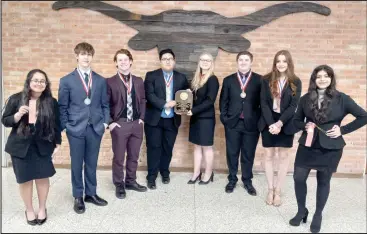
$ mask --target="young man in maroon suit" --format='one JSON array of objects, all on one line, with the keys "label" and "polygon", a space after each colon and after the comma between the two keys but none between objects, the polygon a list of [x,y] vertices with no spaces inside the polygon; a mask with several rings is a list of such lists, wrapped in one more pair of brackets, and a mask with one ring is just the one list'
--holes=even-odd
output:
[{"label": "young man in maroon suit", "polygon": [[[110,121],[109,128],[111,133],[113,153],[114,153],[112,166],[113,182],[116,187],[116,197],[122,199],[126,197],[125,189],[144,192],[148,189],[144,186],[140,185],[136,182],[136,172],[138,164],[138,160],[140,149],[143,139],[143,123],[146,107],[146,100],[143,79],[132,75],[130,69],[133,62],[133,58],[130,52],[125,49],[119,49],[114,56],[114,61],[118,70],[117,74],[107,80],[109,101],[110,105]],[[126,171],[126,178],[124,176],[123,166],[126,152],[127,150]]]}]

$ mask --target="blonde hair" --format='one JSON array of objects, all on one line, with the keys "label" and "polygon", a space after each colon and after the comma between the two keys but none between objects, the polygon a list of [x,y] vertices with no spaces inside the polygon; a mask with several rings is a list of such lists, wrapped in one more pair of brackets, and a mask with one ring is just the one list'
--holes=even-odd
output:
[{"label": "blonde hair", "polygon": [[[199,60],[197,68],[193,79],[191,83],[191,85],[192,89],[196,91],[199,89],[206,83],[210,76],[214,75],[214,61],[213,56],[209,53],[208,52],[204,52],[199,56]],[[211,65],[207,73],[202,77],[201,76],[200,58],[205,55],[206,55],[210,57],[211,61]]]}]

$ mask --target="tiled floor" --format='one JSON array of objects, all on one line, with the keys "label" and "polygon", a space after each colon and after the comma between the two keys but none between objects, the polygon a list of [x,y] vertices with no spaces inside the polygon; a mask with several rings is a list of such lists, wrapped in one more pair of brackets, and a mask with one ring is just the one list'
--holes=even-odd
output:
[{"label": "tiled floor", "polygon": [[[310,214],[308,222],[298,227],[290,227],[287,221],[295,215],[297,209],[293,186],[292,176],[287,176],[287,181],[284,191],[284,204],[278,208],[266,205],[264,201],[266,193],[266,180],[264,175],[254,175],[253,183],[258,192],[258,196],[254,197],[247,194],[240,182],[233,194],[227,194],[223,191],[227,181],[225,174],[215,174],[214,182],[207,185],[187,185],[190,173],[171,173],[171,183],[167,185],[161,183],[160,176],[157,180],[157,189],[141,193],[127,190],[127,197],[123,200],[117,199],[114,194],[114,187],[111,180],[111,171],[98,171],[98,194],[109,202],[108,206],[98,207],[86,202],[86,213],[79,215],[73,211],[73,199],[71,195],[70,170],[66,169],[57,169],[57,174],[51,178],[51,186],[48,201],[48,221],[42,226],[31,227],[25,222],[24,208],[13,173],[12,168],[2,168],[2,232],[51,232],[55,233],[62,232],[289,232],[295,232],[308,233],[310,224],[315,208],[316,177],[310,177],[308,181],[308,197],[307,204]],[[333,178],[331,184],[331,192],[324,212],[321,232],[366,232],[366,179]],[[145,172],[138,172],[138,181],[145,185]],[[38,202],[34,192],[34,203],[37,208]]]}]

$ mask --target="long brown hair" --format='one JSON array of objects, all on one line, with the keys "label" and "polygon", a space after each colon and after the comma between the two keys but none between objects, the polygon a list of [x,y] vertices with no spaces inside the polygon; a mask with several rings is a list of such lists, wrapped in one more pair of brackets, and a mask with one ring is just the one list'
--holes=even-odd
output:
[{"label": "long brown hair", "polygon": [[280,55],[284,55],[286,59],[286,61],[288,65],[286,72],[286,77],[292,91],[292,95],[295,96],[297,88],[295,84],[295,80],[299,79],[294,73],[294,64],[290,52],[286,50],[283,50],[279,51],[275,54],[272,67],[272,71],[264,76],[264,79],[268,79],[269,81],[270,90],[273,98],[275,97],[279,97],[278,82],[277,84],[279,77],[280,79],[280,73],[276,67],[277,62]]},{"label": "long brown hair", "polygon": [[[316,122],[320,124],[324,123],[327,119],[327,115],[329,114],[331,110],[330,108],[331,102],[334,97],[338,95],[336,88],[336,79],[335,74],[333,70],[330,66],[326,65],[320,65],[314,69],[311,75],[308,91],[309,95],[308,104],[315,118]],[[318,72],[325,71],[331,79],[331,83],[326,89],[324,96],[324,99],[322,103],[320,108],[318,108],[318,95],[316,81]]]}]

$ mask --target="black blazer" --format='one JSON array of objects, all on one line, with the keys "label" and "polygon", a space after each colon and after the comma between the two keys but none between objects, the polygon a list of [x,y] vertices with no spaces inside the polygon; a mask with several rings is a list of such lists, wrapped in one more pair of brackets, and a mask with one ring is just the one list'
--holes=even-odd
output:
[{"label": "black blazer", "polygon": [[192,117],[190,118],[215,118],[215,100],[216,100],[219,89],[219,85],[218,78],[214,75],[212,75],[212,76],[208,78],[207,82],[200,88],[195,92],[193,92],[193,96],[194,100],[193,99]]},{"label": "black blazer", "polygon": [[225,127],[233,128],[237,123],[240,119],[240,115],[243,109],[244,115],[244,119],[245,129],[250,132],[258,132],[257,124],[261,114],[260,103],[261,79],[261,75],[260,75],[252,71],[252,76],[249,82],[245,91],[246,93],[246,98],[242,99],[240,95],[242,91],[237,77],[237,72],[224,78],[220,95],[220,101],[219,105],[220,111],[220,119]]},{"label": "black blazer", "polygon": [[[341,134],[344,135],[354,131],[363,126],[367,124],[367,112],[357,105],[351,97],[339,91],[333,99],[329,108],[330,111],[327,117],[327,121],[322,124],[317,124],[320,128],[326,131],[331,129],[335,125],[341,126],[340,125],[344,117],[349,114],[353,114],[352,115],[357,118],[348,124],[341,127]],[[299,140],[299,144],[305,145],[307,134],[305,127],[306,123],[309,122],[317,123],[310,108],[308,104],[309,97],[309,93],[308,93],[301,97],[298,109],[294,118],[294,123],[295,127],[299,130],[303,130],[302,134]],[[327,136],[316,128],[315,127],[313,140],[311,147],[315,142],[316,137],[318,133],[319,142],[322,147],[328,149],[340,149],[345,146],[345,142],[342,136],[335,138],[331,138]]]},{"label": "black blazer", "polygon": [[[297,131],[293,124],[293,118],[298,105],[301,94],[302,88],[302,83],[299,78],[295,80],[295,84],[297,88],[295,96],[292,95],[292,91],[288,82],[282,92],[281,98],[280,109],[280,115],[281,113],[280,119],[283,123],[282,129],[285,134],[290,135],[295,134]],[[271,124],[275,123],[272,113],[273,105],[273,98],[270,91],[269,80],[262,78],[261,97],[261,107],[262,113],[260,119],[258,123],[259,132],[263,131],[266,126],[270,126]]]},{"label": "black blazer", "polygon": [[[16,93],[10,97],[5,109],[4,113],[2,117],[2,122],[5,127],[12,127],[12,129],[5,146],[5,152],[9,153],[12,156],[23,158],[26,156],[29,146],[34,138],[41,156],[49,156],[50,158],[57,144],[61,144],[61,136],[60,117],[58,103],[56,99],[53,99],[53,106],[55,117],[55,138],[51,142],[43,139],[38,136],[38,134],[27,136],[21,136],[17,134],[17,130],[19,126],[20,121],[24,118],[28,121],[28,114],[23,115],[21,119],[18,123],[14,123],[14,116],[20,108],[21,104],[22,93]],[[39,120],[36,123],[36,129],[40,127]]]},{"label": "black blazer", "polygon": [[[144,122],[152,126],[157,126],[163,109],[166,102],[166,89],[164,77],[162,68],[157,70],[151,71],[147,73],[145,79],[144,83],[146,98],[147,101]],[[189,84],[187,79],[185,75],[176,71],[173,71],[173,93],[175,93],[179,90],[185,90],[189,88]],[[174,118],[175,126],[179,127],[181,123],[181,116],[174,113]]]}]

